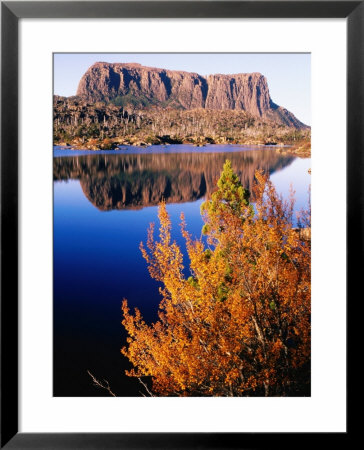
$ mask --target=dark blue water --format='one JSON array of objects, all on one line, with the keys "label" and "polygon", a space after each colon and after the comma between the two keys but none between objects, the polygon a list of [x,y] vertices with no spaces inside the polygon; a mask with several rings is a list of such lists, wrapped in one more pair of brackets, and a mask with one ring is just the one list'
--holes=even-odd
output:
[{"label": "dark blue water", "polygon": [[54,168],[54,396],[87,396],[108,395],[106,391],[94,387],[86,370],[91,371],[96,377],[107,380],[116,394],[123,396],[141,395],[139,382],[123,375],[128,363],[119,351],[126,341],[122,325],[121,304],[123,298],[127,298],[130,306],[138,306],[147,321],[155,320],[159,301],[158,284],[150,278],[146,264],[139,250],[139,243],[146,240],[149,223],[157,221],[157,206],[161,198],[165,198],[172,221],[174,238],[184,247],[179,228],[181,211],[185,213],[188,229],[194,236],[199,237],[201,229],[200,205],[213,189],[225,161],[228,157],[247,188],[251,183],[256,169],[261,168],[271,173],[271,178],[284,196],[288,195],[290,182],[296,191],[297,210],[307,206],[308,196],[310,160],[279,154],[274,149],[258,148],[249,149],[236,146],[211,146],[200,149],[189,146],[170,146],[172,151],[159,148],[142,150],[133,148],[122,152],[93,152],[87,155],[66,149],[67,156],[59,157],[65,150],[55,150]]}]

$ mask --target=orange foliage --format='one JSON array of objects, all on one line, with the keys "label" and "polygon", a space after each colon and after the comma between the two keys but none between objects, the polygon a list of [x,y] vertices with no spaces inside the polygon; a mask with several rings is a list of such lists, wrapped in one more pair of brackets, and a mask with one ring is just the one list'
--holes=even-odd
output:
[{"label": "orange foliage", "polygon": [[249,193],[243,189],[227,160],[216,193],[201,206],[205,223],[204,231],[207,236],[207,247],[202,239],[194,241],[187,232],[185,222],[182,216],[182,232],[187,244],[191,275],[187,280],[183,273],[183,256],[178,245],[171,241],[171,224],[164,202],[159,209],[160,230],[158,242],[153,238],[153,225],[149,231],[147,249],[141,244],[141,251],[148,264],[150,275],[162,283],[161,293],[163,297],[159,310],[159,320],[150,325],[144,322],[138,309],[131,315],[125,299],[122,306],[124,317],[123,323],[128,333],[128,345],[121,350],[135,367],[126,374],[138,377],[150,377],[155,395],[199,396],[310,395],[310,241],[303,241],[292,224],[293,201],[285,202],[279,197],[268,177],[257,171],[252,193],[254,208],[249,202]]}]

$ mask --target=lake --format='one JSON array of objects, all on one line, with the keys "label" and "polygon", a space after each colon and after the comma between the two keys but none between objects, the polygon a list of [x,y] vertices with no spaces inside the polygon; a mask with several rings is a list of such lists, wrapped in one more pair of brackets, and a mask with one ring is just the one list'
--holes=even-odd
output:
[{"label": "lake", "polygon": [[212,193],[226,159],[230,159],[244,186],[250,188],[256,169],[262,169],[271,174],[271,179],[284,197],[288,196],[291,182],[296,193],[296,211],[308,206],[311,159],[277,152],[274,147],[228,146],[215,145],[199,148],[186,145],[154,146],[144,149],[130,147],[124,150],[103,152],[75,151],[55,147],[53,163],[54,195],[54,396],[108,396],[107,392],[94,386],[86,370],[90,370],[98,379],[106,379],[115,393],[121,396],[140,396],[141,386],[138,381],[124,375],[124,370],[130,368],[128,361],[119,353],[127,338],[122,325],[121,303],[123,298],[127,299],[130,307],[138,306],[147,321],[155,320],[159,302],[158,283],[150,278],[146,263],[140,253],[139,244],[146,241],[149,222],[157,222],[157,208],[161,198],[165,199],[172,221],[174,238],[184,247],[179,228],[181,211],[185,213],[188,231],[196,237],[200,237],[202,224],[199,205]]}]

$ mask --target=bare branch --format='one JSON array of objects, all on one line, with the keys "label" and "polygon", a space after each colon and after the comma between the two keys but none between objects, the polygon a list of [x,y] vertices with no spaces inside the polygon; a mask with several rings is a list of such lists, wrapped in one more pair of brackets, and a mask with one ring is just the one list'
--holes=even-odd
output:
[{"label": "bare branch", "polygon": [[141,383],[147,392],[150,397],[154,397],[154,396],[151,391],[150,391],[148,387],[141,379],[141,378],[138,377],[139,382]]},{"label": "bare branch", "polygon": [[104,379],[103,382],[99,381],[88,369],[87,372],[91,378],[95,386],[99,387],[108,391],[111,396],[116,397],[116,396],[111,389],[109,384],[107,380]]}]

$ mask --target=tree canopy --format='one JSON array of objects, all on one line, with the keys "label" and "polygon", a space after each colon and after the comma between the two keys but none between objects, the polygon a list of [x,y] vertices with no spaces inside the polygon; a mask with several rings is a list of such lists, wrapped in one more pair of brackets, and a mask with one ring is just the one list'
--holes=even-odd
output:
[{"label": "tree canopy", "polygon": [[[293,396],[310,394],[310,274],[311,246],[309,240],[304,240],[293,224],[293,200],[285,201],[278,195],[268,176],[258,171],[251,193],[253,204],[249,201],[250,193],[242,186],[229,161],[226,161],[215,193],[200,207],[204,223],[203,231],[207,238],[195,240],[188,233],[184,217],[181,215],[181,227],[188,253],[190,276],[184,276],[183,255],[181,249],[171,238],[171,222],[164,203],[159,206],[159,240],[154,239],[154,225],[149,228],[147,247],[141,244],[141,249],[152,277],[162,283],[158,319],[155,323],[147,324],[138,309],[131,313],[125,299],[123,303],[123,324],[128,333],[127,345],[121,350],[134,366],[126,375],[151,380],[151,388],[154,395],[171,396]],[[308,211],[305,218],[308,224]]]}]

